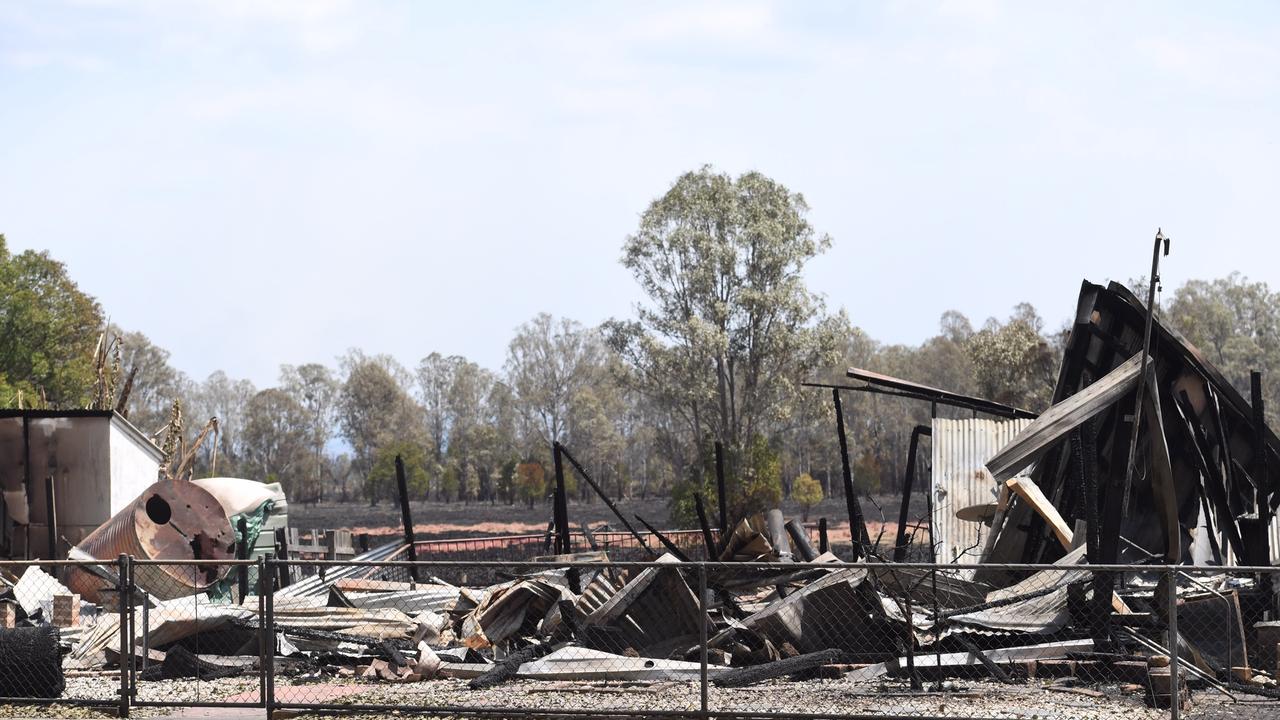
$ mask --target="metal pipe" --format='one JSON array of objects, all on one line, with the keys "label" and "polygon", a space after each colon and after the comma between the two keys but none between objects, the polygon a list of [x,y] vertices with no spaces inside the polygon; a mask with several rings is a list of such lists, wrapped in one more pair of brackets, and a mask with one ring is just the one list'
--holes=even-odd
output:
[{"label": "metal pipe", "polygon": [[1137,388],[1126,468],[1124,489],[1120,513],[1128,515],[1133,475],[1135,469],[1138,438],[1146,383],[1152,331],[1154,322],[1154,305],[1156,292],[1160,284],[1159,265],[1162,246],[1165,257],[1169,252],[1169,239],[1164,237],[1159,227],[1154,242],[1143,343],[1139,368],[1139,382]]}]

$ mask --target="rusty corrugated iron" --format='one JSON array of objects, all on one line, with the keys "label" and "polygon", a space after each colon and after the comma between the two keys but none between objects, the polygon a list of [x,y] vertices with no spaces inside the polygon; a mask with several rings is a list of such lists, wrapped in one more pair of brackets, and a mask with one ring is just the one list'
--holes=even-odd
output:
[{"label": "rusty corrugated iron", "polygon": [[[205,561],[181,565],[137,566],[134,573],[137,583],[155,597],[165,599],[187,596],[208,588],[226,574],[228,567],[220,562],[234,558],[234,536],[229,520],[217,499],[206,490],[190,482],[163,480],[152,485],[130,504],[90,534],[77,546],[78,550],[100,560],[115,560],[122,554],[145,560]],[[110,586],[109,582],[81,568],[75,568],[67,577],[67,587],[89,601],[99,602],[99,591]]]}]

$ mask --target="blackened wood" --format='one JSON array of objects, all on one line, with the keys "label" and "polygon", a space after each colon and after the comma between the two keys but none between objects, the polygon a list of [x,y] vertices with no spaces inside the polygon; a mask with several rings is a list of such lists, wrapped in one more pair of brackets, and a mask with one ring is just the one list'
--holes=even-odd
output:
[{"label": "blackened wood", "polygon": [[827,518],[823,517],[819,519],[818,525],[819,539],[819,554],[829,552],[828,527]]},{"label": "blackened wood", "polygon": [[841,662],[845,657],[845,651],[838,649],[827,649],[759,665],[729,670],[718,674],[712,681],[717,687],[732,688],[749,686],[760,682],[809,670],[825,665]]},{"label": "blackened wood", "polygon": [[727,537],[729,530],[729,520],[727,508],[727,496],[725,476],[723,444],[718,441],[714,445],[715,451],[717,494],[720,530],[722,538]]},{"label": "blackened wood", "polygon": [[567,496],[562,459],[563,449],[558,442],[553,444],[553,457],[555,480],[555,489],[553,499],[553,518],[555,526],[555,554],[568,554],[572,552],[567,507]]},{"label": "blackened wood", "polygon": [[870,552],[870,540],[860,502],[854,488],[843,412],[839,390],[833,388],[832,393],[836,416],[837,431],[841,456],[843,479],[843,486],[850,525],[850,532],[853,549],[852,558],[855,562]]},{"label": "blackened wood", "polygon": [[650,533],[654,535],[663,546],[674,556],[682,562],[690,562],[688,556],[676,545],[662,533],[649,523],[637,514],[635,517]]},{"label": "blackened wood", "polygon": [[[1256,504],[1261,524],[1265,526],[1269,523],[1270,507],[1267,496],[1271,488],[1268,472],[1267,454],[1268,450],[1266,441],[1268,434],[1265,417],[1262,382],[1262,373],[1258,371],[1251,371],[1251,392],[1255,441],[1254,462],[1252,474],[1256,482]],[[1259,555],[1270,560],[1269,545],[1266,550],[1261,551]]]},{"label": "blackened wood", "polygon": [[906,559],[907,547],[906,533],[909,514],[910,499],[915,477],[919,440],[922,435],[931,436],[931,428],[924,426],[916,426],[912,432],[910,440],[906,471],[904,479],[898,525],[893,558],[895,562],[902,562]]},{"label": "blackened wood", "polygon": [[495,664],[491,669],[469,681],[468,688],[474,690],[481,690],[497,686],[515,677],[521,665],[549,654],[555,648],[551,643],[526,646],[509,654],[506,658]]},{"label": "blackened wood", "polygon": [[[412,521],[405,469],[401,456],[397,455],[395,459],[395,466],[405,543],[407,544],[409,561],[416,563],[417,558],[415,544],[414,529]],[[414,581],[419,580],[417,565],[410,565],[410,575]]]},{"label": "blackened wood", "polygon": [[573,467],[624,526],[645,550],[653,557],[657,557],[657,554],[638,533],[599,485],[594,481],[574,456],[568,450],[558,443],[556,445],[562,455],[567,458]]}]

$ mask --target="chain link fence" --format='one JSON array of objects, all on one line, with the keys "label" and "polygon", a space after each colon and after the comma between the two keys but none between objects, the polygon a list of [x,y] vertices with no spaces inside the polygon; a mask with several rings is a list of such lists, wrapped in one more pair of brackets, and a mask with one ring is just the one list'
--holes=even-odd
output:
[{"label": "chain link fence", "polygon": [[1142,718],[1280,717],[1280,692],[1275,683],[1280,632],[1280,569],[1082,565],[992,566],[820,562],[773,563],[619,562],[591,554],[540,562],[404,562],[308,561],[304,573],[288,572],[298,562],[263,559],[210,564],[138,561],[0,563],[0,690],[5,704],[94,704],[127,714],[131,708],[218,706],[300,711],[350,710],[503,716]]}]

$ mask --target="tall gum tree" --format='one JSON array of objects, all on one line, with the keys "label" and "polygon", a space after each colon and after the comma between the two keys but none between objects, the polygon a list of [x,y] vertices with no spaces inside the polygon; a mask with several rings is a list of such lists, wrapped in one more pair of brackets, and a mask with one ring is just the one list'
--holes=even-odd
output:
[{"label": "tall gum tree", "polygon": [[835,358],[836,338],[825,322],[823,300],[809,291],[803,280],[804,265],[831,245],[828,237],[815,231],[806,218],[809,208],[801,195],[755,171],[734,178],[704,167],[682,176],[643,213],[638,230],[625,241],[622,261],[647,295],[648,302],[636,307],[636,321],[612,321],[606,325],[610,345],[632,365],[635,385],[661,402],[686,428],[686,456],[672,459],[677,468],[697,457],[698,449],[708,439],[717,439],[737,455],[758,437],[767,437],[793,413],[800,381]]}]

